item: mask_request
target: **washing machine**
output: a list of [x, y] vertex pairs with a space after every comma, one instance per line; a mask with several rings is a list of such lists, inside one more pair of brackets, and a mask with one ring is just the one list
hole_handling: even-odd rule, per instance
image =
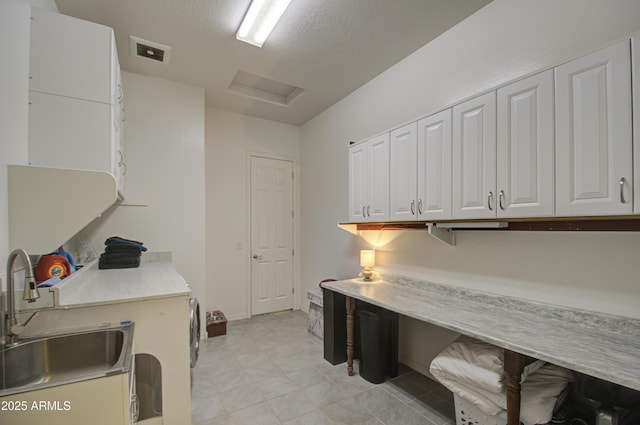
[[198, 359], [201, 332], [200, 309], [197, 298], [193, 297], [189, 299], [189, 316], [190, 324], [189, 322], [190, 330], [190, 364], [191, 368], [195, 367]]

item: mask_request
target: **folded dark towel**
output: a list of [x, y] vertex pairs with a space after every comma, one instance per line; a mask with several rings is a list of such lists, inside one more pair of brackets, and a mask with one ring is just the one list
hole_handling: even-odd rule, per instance
[[105, 245], [109, 246], [114, 244], [125, 245], [137, 246], [138, 247], [143, 251], [147, 251], [147, 248], [143, 246], [143, 242], [136, 241], [123, 238], [117, 236], [113, 236], [108, 238], [105, 240]]
[[135, 268], [139, 267], [140, 263], [140, 257], [117, 258], [113, 258], [109, 256], [101, 256], [99, 260], [99, 269], [114, 269], [131, 268]]
[[112, 244], [105, 247], [105, 253], [119, 253], [131, 255], [141, 255], [142, 249], [138, 246], [131, 245], [125, 244]]

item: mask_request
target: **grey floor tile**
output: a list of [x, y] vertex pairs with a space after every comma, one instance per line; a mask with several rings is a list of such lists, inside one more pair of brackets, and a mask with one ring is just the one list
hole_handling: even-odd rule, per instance
[[221, 392], [219, 395], [223, 405], [227, 413], [231, 413], [262, 402], [264, 399], [259, 389], [250, 384], [234, 388], [226, 392]]
[[389, 380], [382, 384], [383, 388], [398, 398], [402, 401], [407, 402], [418, 398], [424, 395], [428, 392], [425, 388], [412, 380], [406, 375], [405, 375]]
[[248, 375], [244, 370], [240, 369], [241, 370], [233, 370], [228, 372], [220, 373], [209, 374], [210, 380], [211, 378], [215, 387], [220, 393], [225, 392], [230, 390], [250, 383], [251, 382]]
[[314, 411], [289, 421], [285, 422], [285, 425], [335, 425], [336, 423], [327, 417], [322, 411], [318, 410], [314, 410]]
[[260, 390], [263, 396], [267, 401], [283, 395], [294, 391], [298, 389], [297, 385], [284, 375], [277, 375], [261, 380], [255, 384]]
[[431, 421], [407, 405], [403, 405], [398, 408], [384, 414], [380, 418], [385, 425], [435, 425]]
[[297, 311], [283, 314], [266, 315], [229, 323], [227, 335], [207, 339], [202, 342], [198, 365], [192, 371], [192, 416], [194, 425], [222, 425], [265, 424], [308, 425], [365, 424], [369, 425], [422, 423], [430, 425], [455, 425], [452, 395], [447, 389], [401, 364], [399, 377], [378, 385], [370, 383], [358, 375], [358, 361], [355, 362], [355, 376], [347, 376], [346, 363], [333, 366], [323, 359], [323, 342], [307, 332], [307, 320], [304, 312]]
[[270, 407], [272, 409], [282, 422], [285, 422], [308, 413], [316, 409], [316, 407], [307, 397], [303, 392], [299, 392], [295, 391], [284, 395], [270, 401]]
[[207, 420], [213, 419], [226, 414], [226, 412], [220, 399], [216, 396], [205, 398], [196, 398], [191, 400], [192, 422], [197, 423]]
[[358, 403], [366, 408], [375, 416], [379, 416], [400, 406], [403, 402], [391, 394], [380, 387], [377, 387], [355, 395], [353, 399], [354, 403]]
[[244, 409], [235, 412], [230, 415], [234, 425], [279, 425], [280, 423], [278, 417], [274, 414], [269, 405], [265, 403], [262, 403], [257, 405]]
[[437, 424], [444, 424], [451, 421], [455, 421], [455, 412], [453, 403], [453, 399], [447, 400], [441, 397], [437, 393], [433, 392], [425, 395], [407, 404], [422, 415], [428, 418], [433, 422]]
[[331, 381], [325, 381], [318, 384], [310, 386], [304, 389], [303, 392], [312, 403], [317, 407], [322, 407], [339, 401], [348, 397], [349, 395], [347, 391], [343, 387]]
[[354, 425], [361, 424], [365, 424], [375, 417], [362, 405], [354, 403], [352, 399], [347, 399], [326, 406], [321, 409], [323, 413], [337, 424]]

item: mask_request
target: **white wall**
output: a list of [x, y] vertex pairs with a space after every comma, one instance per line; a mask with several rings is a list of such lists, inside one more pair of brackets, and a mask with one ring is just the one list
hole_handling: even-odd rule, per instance
[[[294, 160], [294, 168], [298, 164], [301, 129], [297, 127], [210, 108], [206, 109], [206, 176], [207, 222], [206, 241], [207, 310], [221, 310], [229, 320], [250, 317], [250, 245], [248, 180], [248, 154], [256, 153]], [[294, 210], [298, 212], [299, 189], [298, 179], [294, 178]], [[299, 228], [296, 214], [294, 237], [297, 253]], [[298, 285], [299, 267], [294, 265], [294, 288]]]
[[[0, 67], [0, 140], [0, 272], [0, 280], [5, 281], [1, 277], [5, 275], [5, 265], [9, 253], [8, 228], [8, 219], [7, 164], [26, 164], [28, 160], [28, 92], [30, 21], [30, 7], [22, 3], [8, 1], [0, 3], [0, 55], [2, 59]], [[3, 285], [0, 285], [1, 294]]]
[[[348, 171], [347, 150], [348, 140], [360, 140], [445, 108], [490, 88], [569, 60], [609, 44], [640, 29], [640, 1], [557, 1], [495, 0], [481, 10], [374, 79], [303, 126], [302, 163], [302, 263], [303, 291], [315, 285], [324, 277], [350, 277], [358, 271], [356, 251], [367, 243], [336, 228], [334, 223], [348, 219]], [[470, 232], [457, 232], [457, 247], [448, 247], [432, 239], [424, 232], [405, 232], [378, 251], [379, 268], [424, 278], [547, 302], [640, 317], [640, 263], [637, 259], [640, 235], [636, 233]], [[415, 339], [443, 344], [451, 335], [444, 337], [406, 320], [401, 332], [414, 338], [403, 346], [401, 355], [413, 365], [424, 370], [430, 360], [425, 344], [415, 344]]]
[[[144, 242], [150, 251], [171, 251], [173, 255], [173, 264], [191, 287], [194, 294], [202, 303], [205, 299], [205, 234], [204, 111], [204, 89], [156, 78], [123, 72], [123, 82], [125, 97], [126, 121], [125, 135], [126, 191], [123, 205], [118, 206], [90, 225], [86, 231], [91, 237], [93, 247], [100, 254], [104, 249], [104, 241], [107, 237], [115, 235]], [[129, 206], [137, 203], [144, 206]]]

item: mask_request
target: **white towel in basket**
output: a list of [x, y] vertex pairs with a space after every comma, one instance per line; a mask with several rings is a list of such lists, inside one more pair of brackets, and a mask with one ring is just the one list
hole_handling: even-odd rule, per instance
[[[504, 387], [503, 352], [501, 348], [465, 336], [461, 336], [441, 352], [431, 363], [430, 372], [434, 377], [450, 390], [473, 404], [488, 415], [495, 416], [506, 410], [506, 397]], [[557, 397], [573, 378], [573, 374], [569, 370], [537, 360], [526, 367], [521, 380], [522, 384], [521, 421], [526, 425], [545, 424], [551, 420]]]

